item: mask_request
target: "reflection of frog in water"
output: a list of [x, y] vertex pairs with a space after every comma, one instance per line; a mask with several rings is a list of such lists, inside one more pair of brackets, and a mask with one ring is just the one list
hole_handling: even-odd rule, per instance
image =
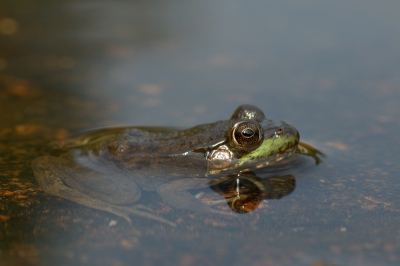
[[175, 208], [211, 212], [218, 212], [191, 195], [187, 190], [210, 186], [210, 180], [247, 170], [257, 169], [289, 158], [294, 153], [308, 153], [310, 149], [301, 151], [298, 146], [299, 142], [299, 134], [295, 128], [283, 122], [277, 123], [266, 118], [261, 110], [251, 105], [242, 105], [237, 108], [230, 119], [209, 124], [200, 125], [186, 130], [179, 130], [139, 127], [124, 127], [104, 129], [90, 132], [76, 139], [66, 141], [58, 145], [66, 151], [61, 157], [43, 156], [35, 159], [32, 163], [34, 175], [45, 192], [70, 200], [89, 207], [109, 212], [122, 217], [130, 222], [129, 215], [136, 215], [167, 222], [161, 218], [139, 209], [133, 205], [141, 196], [141, 191], [155, 190], [166, 202]]
[[[283, 175], [279, 176], [277, 175], [266, 178], [261, 178], [251, 171], [244, 171], [237, 174], [231, 174], [225, 177], [214, 179], [210, 181], [210, 187], [224, 197], [231, 210], [237, 213], [247, 213], [251, 212], [257, 208], [263, 199], [279, 199], [289, 194], [295, 189], [296, 181], [293, 175]], [[216, 202], [211, 204], [216, 204], [220, 202]]]

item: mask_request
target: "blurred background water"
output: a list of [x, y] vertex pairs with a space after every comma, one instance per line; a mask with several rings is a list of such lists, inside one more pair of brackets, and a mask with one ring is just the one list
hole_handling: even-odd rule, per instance
[[[400, 74], [400, 18], [398, 14], [400, 1], [343, 1], [325, 2], [309, 0], [293, 1], [128, 1], [61, 1], [3, 0], [0, 4], [0, 152], [1, 156], [0, 263], [7, 265], [98, 264], [131, 265], [133, 261], [142, 264], [212, 265], [217, 264], [292, 265], [397, 265], [400, 260], [400, 215], [398, 149], [400, 142], [399, 132]], [[174, 230], [155, 226], [138, 225], [136, 229], [124, 226], [122, 220], [114, 227], [83, 222], [98, 214], [94, 211], [81, 218], [82, 207], [60, 201], [53, 205], [54, 199], [40, 191], [29, 167], [30, 160], [39, 155], [49, 153], [46, 143], [92, 128], [124, 124], [186, 127], [229, 118], [235, 108], [242, 103], [251, 103], [264, 110], [267, 117], [288, 122], [298, 129], [302, 139], [318, 147], [328, 156], [324, 163], [298, 178], [295, 192], [279, 201], [270, 201], [268, 207], [257, 214], [261, 217], [257, 226], [220, 227], [200, 222], [193, 226], [186, 220], [184, 228]], [[50, 226], [37, 218], [59, 207], [74, 218]], [[109, 245], [97, 239], [111, 239]]]

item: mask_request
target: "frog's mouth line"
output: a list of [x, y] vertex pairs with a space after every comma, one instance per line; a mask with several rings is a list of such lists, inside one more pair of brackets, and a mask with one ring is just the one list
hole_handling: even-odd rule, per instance
[[244, 163], [240, 165], [236, 164], [231, 167], [226, 168], [222, 169], [210, 169], [207, 171], [206, 176], [219, 174], [224, 172], [228, 172], [233, 170], [241, 172], [246, 171], [251, 171], [255, 169], [259, 169], [273, 165], [280, 162], [290, 158], [295, 152], [296, 151], [295, 147], [294, 147], [282, 153], [273, 154], [264, 159], [263, 161], [257, 160], [258, 164], [254, 161], [250, 161], [246, 163]]
[[292, 156], [295, 152], [295, 147], [291, 147], [293, 148], [290, 148], [284, 152], [270, 155], [266, 161], [258, 163], [251, 167], [257, 168], [257, 169], [265, 167], [271, 164], [279, 162]]
[[294, 154], [297, 148], [299, 141], [298, 135], [287, 134], [283, 136], [275, 137], [265, 140], [262, 145], [255, 150], [237, 160], [229, 167], [222, 169], [209, 169], [207, 175], [214, 175], [223, 172], [235, 169], [257, 169], [268, 166], [281, 161], [290, 157]]
[[[256, 159], [265, 158], [269, 157], [275, 154], [275, 155], [286, 154], [285, 156], [293, 152], [299, 141], [299, 137], [289, 134], [286, 135], [277, 137], [274, 137], [264, 140], [262, 144], [258, 148], [251, 152], [241, 157], [236, 165], [236, 166], [240, 166]], [[277, 160], [266, 160], [269, 161], [273, 161], [282, 160], [281, 156], [277, 156]]]

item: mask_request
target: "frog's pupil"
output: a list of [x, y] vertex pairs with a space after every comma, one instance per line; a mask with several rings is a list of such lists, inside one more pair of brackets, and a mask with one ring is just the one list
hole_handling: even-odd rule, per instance
[[246, 130], [245, 128], [242, 132], [242, 134], [243, 136], [248, 138], [253, 136], [254, 135], [254, 131], [248, 128]]

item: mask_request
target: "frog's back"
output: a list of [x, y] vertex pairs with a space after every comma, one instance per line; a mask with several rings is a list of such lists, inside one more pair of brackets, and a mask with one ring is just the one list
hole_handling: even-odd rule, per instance
[[107, 129], [91, 132], [83, 136], [77, 141], [75, 146], [70, 149], [68, 153], [71, 159], [78, 163], [94, 170], [99, 170], [103, 167], [120, 171], [128, 175], [133, 179], [145, 190], [151, 190], [163, 183], [176, 179], [183, 178], [204, 177], [207, 171], [207, 163], [204, 156], [204, 151], [194, 151], [194, 150], [223, 141], [226, 129], [229, 125], [229, 121], [221, 121], [213, 123], [201, 125], [183, 130], [176, 130], [165, 128], [137, 127], [132, 127]]
[[230, 122], [228, 121], [220, 121], [213, 123], [200, 125], [184, 130], [176, 130], [157, 128], [142, 127], [128, 128], [125, 131], [123, 135], [116, 138], [111, 138], [107, 141], [107, 145], [116, 149], [121, 148], [130, 154], [144, 154], [148, 153], [157, 156], [157, 154], [178, 154], [190, 151], [196, 148], [220, 142], [224, 140], [224, 135], [227, 127], [229, 127]]

